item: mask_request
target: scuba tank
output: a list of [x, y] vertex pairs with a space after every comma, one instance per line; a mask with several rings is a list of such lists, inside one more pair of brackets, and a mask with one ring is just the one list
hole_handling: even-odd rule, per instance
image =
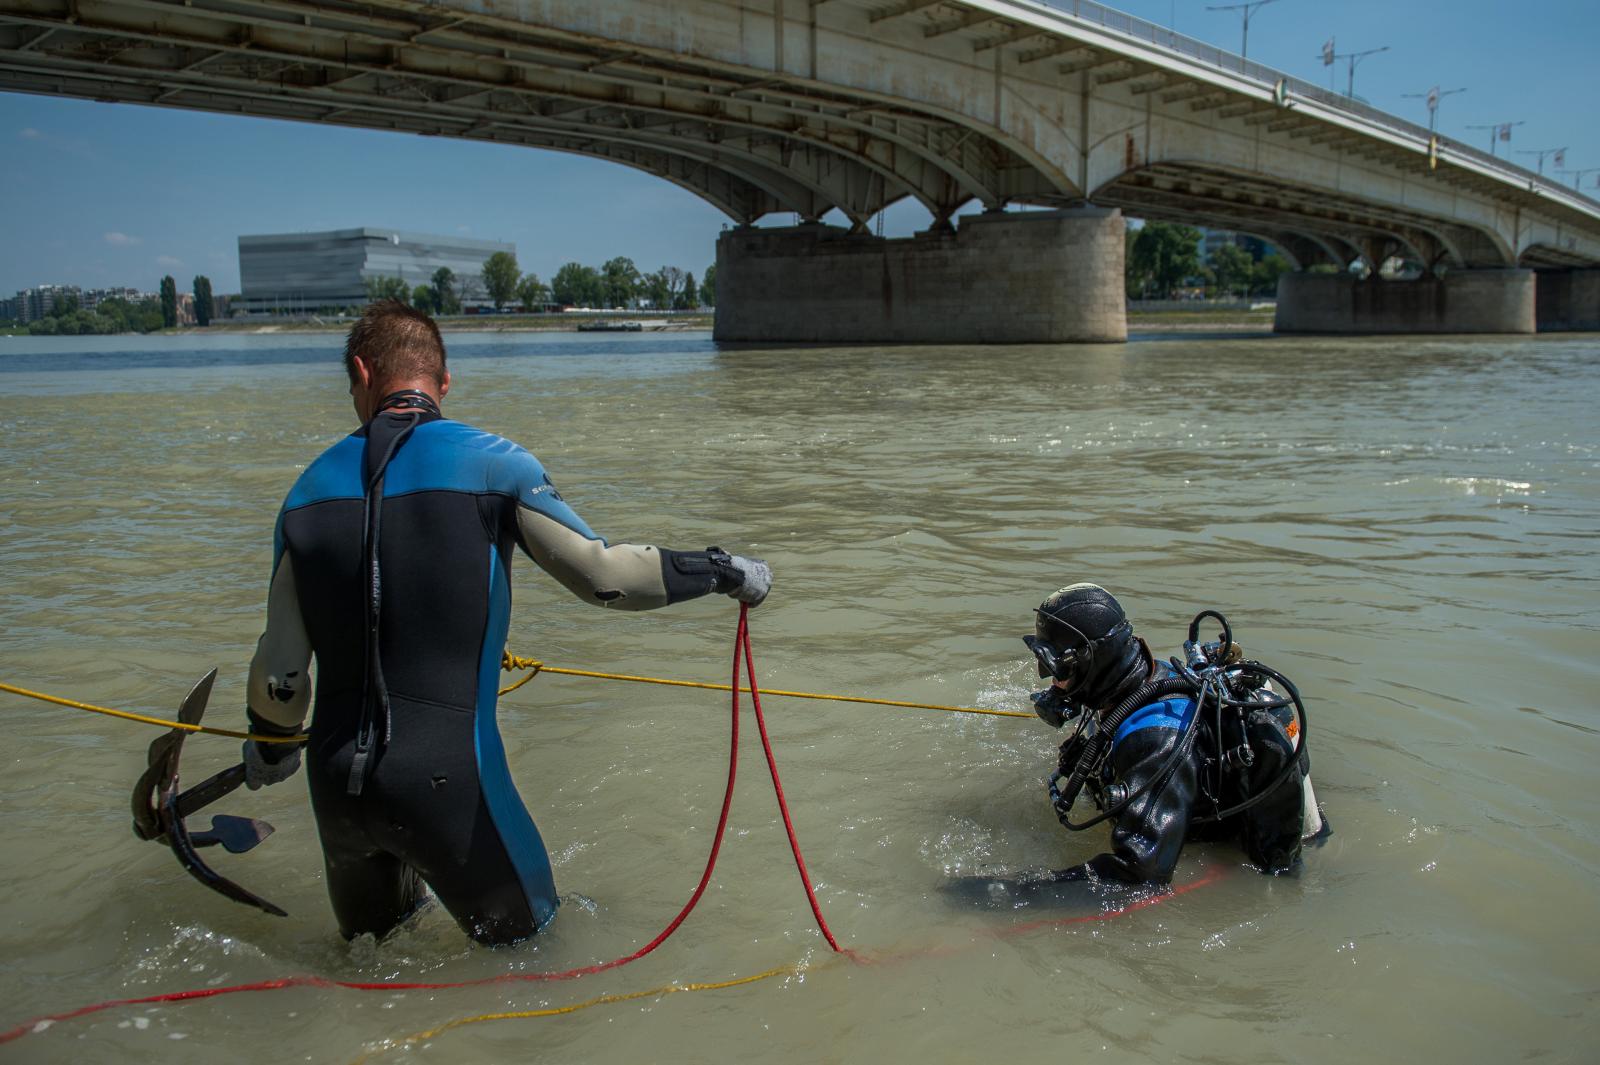
[[[1307, 719], [1304, 704], [1294, 683], [1278, 671], [1259, 662], [1245, 661], [1227, 620], [1216, 610], [1203, 610], [1192, 619], [1184, 646], [1185, 661], [1169, 658], [1172, 675], [1150, 680], [1102, 715], [1082, 714], [1077, 731], [1062, 744], [1060, 766], [1046, 785], [1058, 820], [1070, 831], [1083, 831], [1118, 815], [1153, 786], [1166, 780], [1173, 769], [1193, 751], [1203, 716], [1211, 726], [1217, 747], [1217, 757], [1207, 760], [1211, 778], [1201, 792], [1211, 801], [1211, 812], [1192, 818], [1190, 824], [1216, 822], [1243, 812], [1268, 797], [1306, 762]], [[1113, 740], [1121, 726], [1139, 709], [1170, 696], [1186, 696], [1198, 704], [1176, 748], [1157, 774], [1131, 793], [1119, 783], [1100, 784]], [[1091, 785], [1102, 812], [1083, 822], [1071, 821], [1071, 808], [1087, 783]], [[1293, 743], [1293, 754], [1272, 774], [1253, 772], [1258, 761], [1266, 768], [1278, 759], [1282, 748], [1269, 742], [1272, 731], [1279, 730]], [[1201, 644], [1199, 636], [1200, 623], [1210, 616], [1223, 626], [1218, 642]], [[1279, 695], [1272, 685], [1279, 685], [1288, 696]], [[1292, 709], [1287, 723], [1281, 720]]]

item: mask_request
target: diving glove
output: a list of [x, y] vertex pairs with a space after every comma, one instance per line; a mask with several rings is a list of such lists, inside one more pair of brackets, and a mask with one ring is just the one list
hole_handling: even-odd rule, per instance
[[[751, 606], [758, 606], [766, 597], [772, 585], [772, 573], [766, 561], [728, 554], [720, 548], [712, 546], [701, 556], [713, 571], [712, 591], [727, 595]], [[694, 555], [679, 555], [679, 559], [692, 559]]]
[[[286, 780], [300, 768], [303, 743], [263, 743], [253, 740], [245, 740], [242, 749], [243, 762], [246, 769], [246, 785], [251, 791]], [[252, 733], [291, 736], [298, 732], [298, 728], [286, 728], [267, 721], [253, 712], [247, 711]]]

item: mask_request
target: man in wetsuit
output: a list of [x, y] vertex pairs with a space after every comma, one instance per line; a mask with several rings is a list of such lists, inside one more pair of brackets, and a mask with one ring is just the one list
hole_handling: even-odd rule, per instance
[[[519, 548], [578, 597], [599, 606], [644, 611], [719, 591], [754, 606], [764, 599], [772, 579], [767, 565], [712, 549], [690, 552], [606, 542], [590, 530], [556, 490], [536, 458], [510, 440], [443, 418], [439, 405], [451, 388], [444, 345], [433, 320], [395, 300], [371, 305], [348, 335], [345, 362], [360, 429], [325, 451], [296, 481], [278, 515], [266, 626], [249, 671], [248, 716], [253, 731], [283, 735], [299, 732], [310, 702], [308, 660], [317, 659], [316, 707], [305, 758], [332, 903], [343, 936], [388, 933], [420, 906], [425, 883], [469, 935], [486, 944], [504, 944], [532, 935], [554, 916], [557, 900], [547, 850], [511, 779], [495, 718], [498, 679], [508, 626], [512, 553]], [[299, 746], [244, 743], [249, 787], [281, 782], [299, 766]]]
[[[1282, 701], [1263, 695], [1260, 712], [1251, 711], [1239, 733], [1219, 738], [1211, 714], [1199, 714], [1193, 696], [1167, 694], [1135, 708], [1116, 728], [1100, 775], [1087, 783], [1098, 807], [1113, 810], [1110, 851], [1046, 877], [1051, 882], [1091, 879], [1146, 884], [1169, 883], [1186, 838], [1236, 840], [1259, 871], [1275, 875], [1296, 871], [1304, 838], [1322, 839], [1328, 831], [1310, 787], [1308, 755], [1300, 741], [1298, 721], [1292, 708], [1266, 705]], [[1172, 674], [1171, 667], [1156, 663], [1147, 643], [1136, 634], [1116, 598], [1096, 584], [1076, 584], [1051, 595], [1036, 610], [1035, 634], [1026, 639], [1051, 687], [1033, 696], [1037, 714], [1053, 727], [1089, 715], [1062, 750], [1062, 769], [1069, 772], [1093, 727], [1105, 724], [1107, 715], [1151, 681]], [[1207, 818], [1254, 798], [1243, 811], [1212, 821]], [[1248, 757], [1248, 769], [1236, 764]]]

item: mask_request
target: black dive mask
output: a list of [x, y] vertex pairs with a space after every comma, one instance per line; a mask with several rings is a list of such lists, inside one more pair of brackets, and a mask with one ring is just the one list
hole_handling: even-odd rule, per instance
[[[1035, 635], [1024, 635], [1022, 639], [1036, 659], [1039, 678], [1068, 682], [1068, 687], [1078, 672], [1083, 653], [1089, 648], [1062, 650], [1049, 641]], [[1092, 662], [1092, 650], [1088, 656]]]
[[[1039, 676], [1066, 683], [1064, 688], [1069, 692], [1079, 687], [1083, 681], [1095, 677], [1097, 656], [1103, 646], [1123, 643], [1131, 632], [1131, 624], [1125, 620], [1098, 639], [1088, 640], [1080, 647], [1063, 649], [1035, 634], [1022, 637], [1025, 643], [1036, 658]], [[1067, 623], [1050, 615], [1044, 615], [1061, 624]]]

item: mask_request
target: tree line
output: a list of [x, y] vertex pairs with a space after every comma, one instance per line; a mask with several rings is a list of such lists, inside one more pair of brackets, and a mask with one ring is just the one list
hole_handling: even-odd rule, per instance
[[1129, 298], [1170, 298], [1176, 289], [1203, 288], [1208, 296], [1227, 297], [1275, 294], [1278, 277], [1293, 268], [1280, 254], [1268, 253], [1258, 259], [1239, 245], [1227, 244], [1215, 249], [1208, 264], [1201, 261], [1201, 231], [1191, 226], [1148, 221], [1139, 229], [1126, 231], [1126, 290]]
[[652, 309], [689, 310], [715, 305], [715, 265], [708, 268], [698, 284], [693, 273], [670, 265], [645, 274], [627, 257], [614, 257], [597, 268], [572, 261], [560, 267], [547, 285], [534, 273], [522, 274], [514, 253], [498, 252], [487, 258], [480, 273], [459, 275], [445, 266], [436, 270], [428, 283], [411, 287], [400, 277], [376, 277], [365, 280], [369, 299], [399, 299], [429, 314], [450, 315], [461, 313], [464, 301], [490, 301], [497, 312], [511, 306], [530, 312], [568, 306], [602, 309], [638, 308], [647, 305]]
[[[162, 278], [157, 296], [134, 302], [120, 297], [101, 300], [91, 309], [82, 308], [79, 296], [68, 293], [62, 295], [45, 315], [28, 323], [28, 334], [33, 335], [105, 335], [134, 332], [149, 333], [165, 328], [175, 328], [178, 323], [178, 292], [174, 278], [169, 275]], [[214, 313], [214, 298], [209, 278], [201, 274], [193, 279], [193, 307], [197, 325], [209, 325]]]

